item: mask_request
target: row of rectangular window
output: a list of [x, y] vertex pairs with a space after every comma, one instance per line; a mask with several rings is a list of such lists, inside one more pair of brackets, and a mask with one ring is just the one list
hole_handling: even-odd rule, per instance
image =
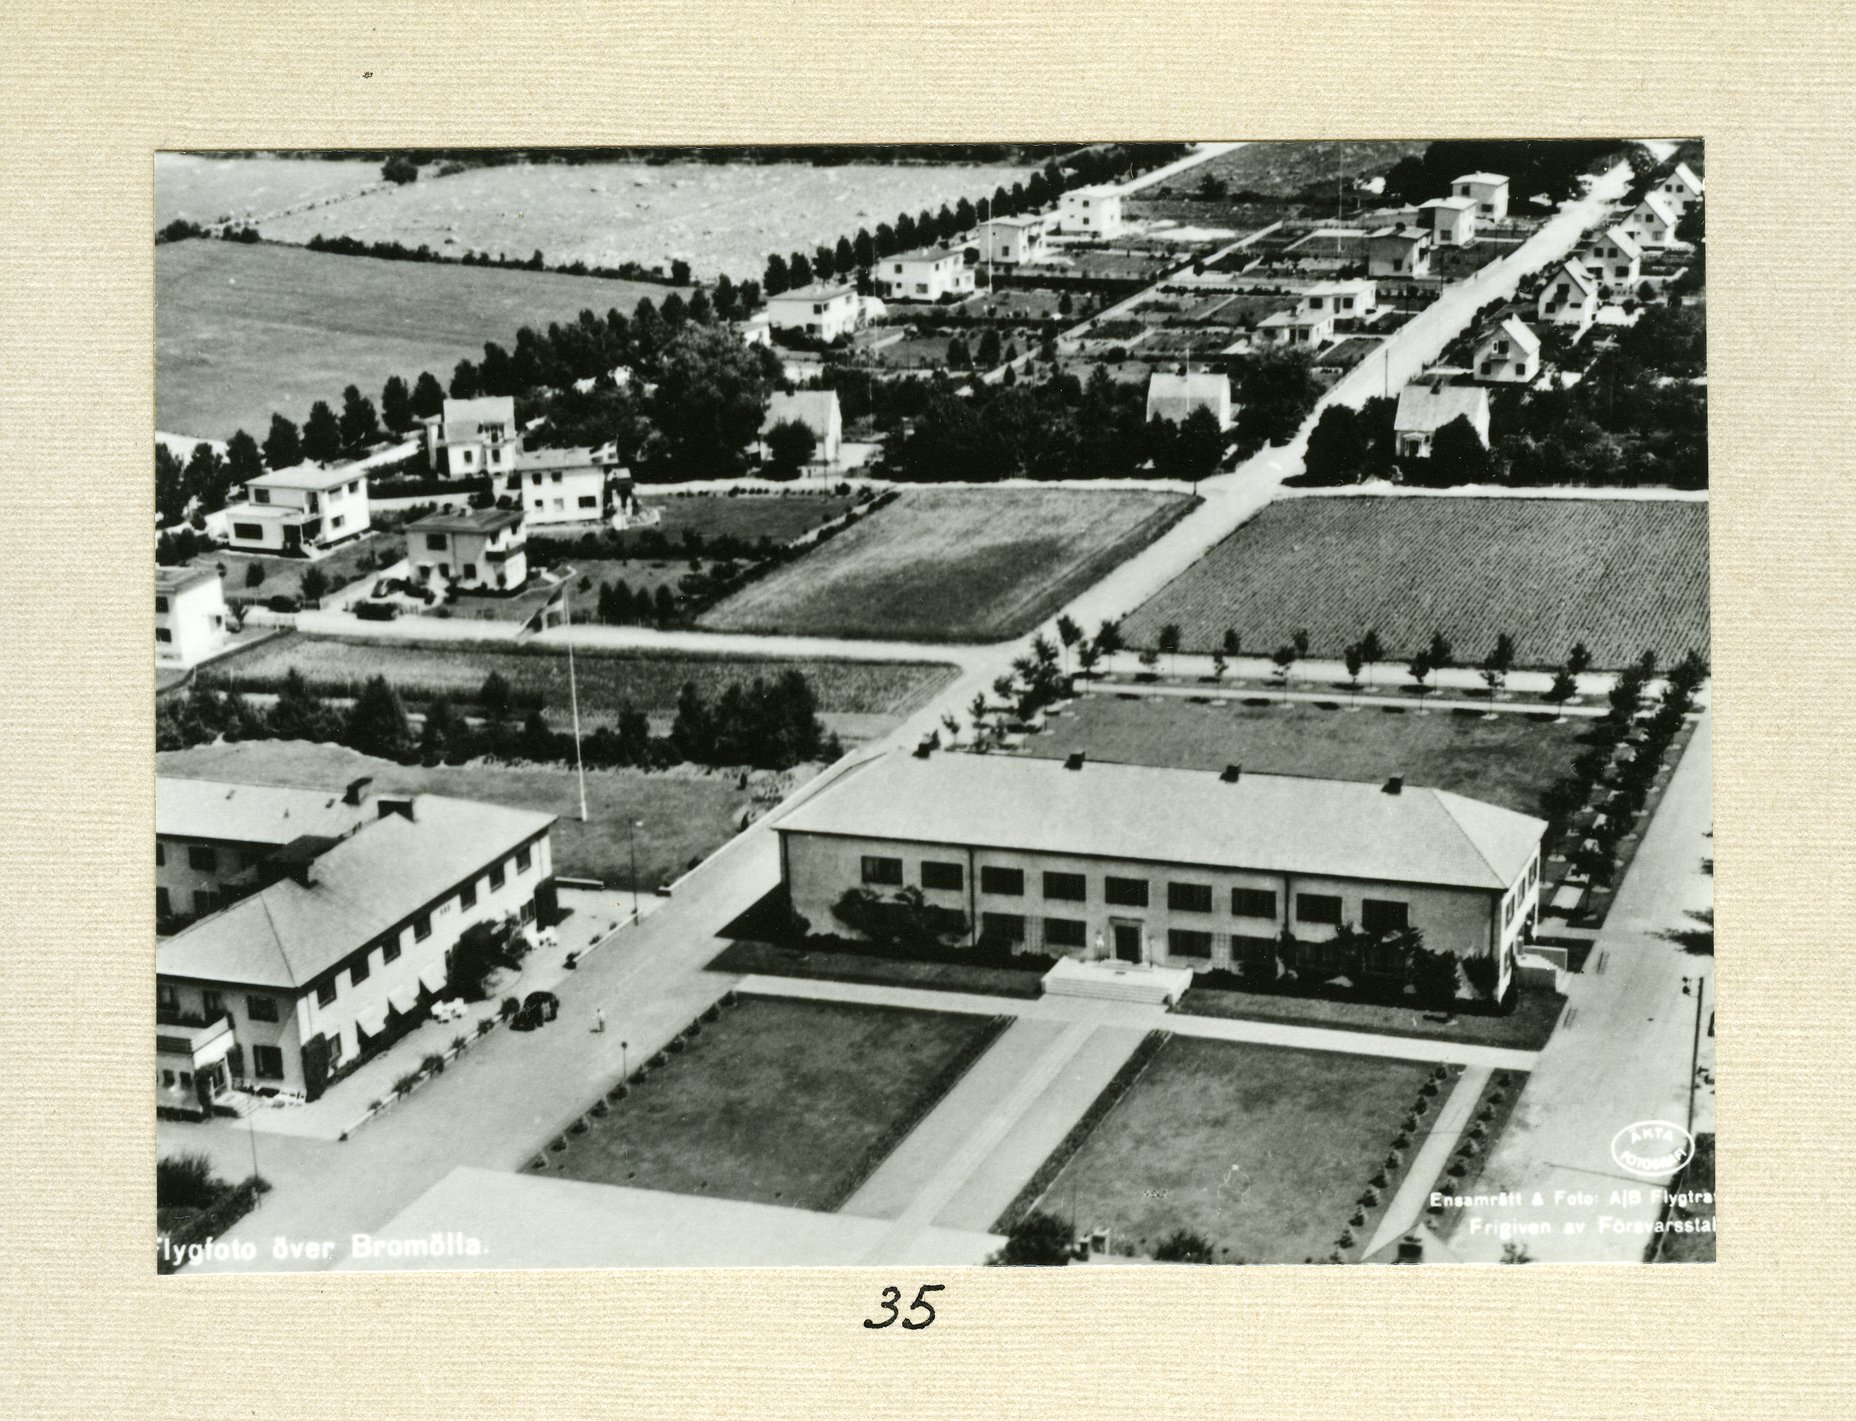
[[[980, 890], [990, 896], [1017, 897], [1026, 894], [1025, 874], [1022, 869], [989, 865], [980, 867]], [[1168, 908], [1175, 912], [1213, 912], [1213, 888], [1210, 884], [1168, 882]], [[1234, 916], [1274, 918], [1278, 907], [1274, 891], [1239, 887], [1231, 889], [1231, 911]], [[1150, 900], [1147, 880], [1109, 876], [1104, 879], [1104, 900], [1114, 906], [1145, 907]], [[1085, 874], [1047, 871], [1042, 874], [1043, 898], [1081, 902], [1087, 900], [1087, 879]], [[922, 864], [922, 887], [933, 890], [962, 891], [965, 881], [961, 863], [925, 860]], [[862, 882], [874, 886], [901, 886], [904, 880], [901, 858], [865, 855], [862, 864]], [[1321, 895], [1301, 895], [1302, 899], [1313, 900]]]
[[[246, 997], [246, 1009], [249, 1019], [255, 1022], [278, 1022], [279, 1008], [276, 998], [252, 993]], [[202, 1015], [209, 1021], [231, 1014], [225, 1003], [224, 994], [216, 989], [204, 989], [202, 993]], [[179, 1012], [178, 990], [171, 984], [157, 983], [157, 1005], [160, 1010]]]

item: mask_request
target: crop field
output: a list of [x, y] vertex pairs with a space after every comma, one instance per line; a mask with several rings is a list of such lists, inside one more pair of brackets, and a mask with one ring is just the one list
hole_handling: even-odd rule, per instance
[[665, 286], [536, 272], [356, 258], [272, 245], [190, 240], [156, 247], [156, 427], [185, 436], [224, 439], [240, 427], [262, 439], [274, 410], [301, 424], [317, 399], [339, 410], [343, 388], [352, 382], [377, 403], [384, 380], [395, 373], [410, 381], [427, 369], [446, 382], [459, 358], [480, 359], [486, 340], [512, 345], [518, 328], [575, 319], [581, 309], [630, 311], [642, 296], [661, 301]]
[[[382, 674], [406, 697], [420, 701], [440, 693], [461, 699], [473, 699], [491, 671], [503, 673], [519, 699], [565, 713], [569, 704], [568, 665], [562, 650], [538, 644], [512, 650], [478, 645], [451, 647], [325, 639], [292, 634], [213, 664], [212, 684], [261, 694], [275, 691], [287, 672], [295, 668], [323, 695], [350, 696], [371, 676]], [[919, 707], [952, 675], [953, 667], [932, 664], [704, 657], [582, 651], [575, 655], [581, 713], [590, 720], [608, 716], [625, 703], [645, 712], [673, 710], [682, 685], [693, 682], [706, 696], [717, 696], [727, 685], [775, 677], [795, 668], [808, 676], [823, 712], [899, 717]]]
[[1146, 491], [1015, 488], [914, 490], [817, 549], [735, 593], [698, 619], [707, 629], [911, 640], [996, 641], [1024, 633], [1166, 530], [1191, 508], [1190, 499]]
[[246, 223], [305, 204], [339, 200], [383, 183], [378, 162], [355, 159], [288, 158], [271, 156], [239, 156], [162, 152], [154, 155], [154, 204], [157, 229], [181, 218], [203, 225], [228, 220]]
[[1167, 183], [1150, 190], [1154, 197], [1196, 192], [1206, 176], [1222, 181], [1230, 192], [1252, 191], [1271, 197], [1292, 197], [1313, 182], [1383, 173], [1404, 156], [1422, 153], [1428, 143], [1408, 140], [1289, 141], [1249, 143], [1206, 161]]
[[1310, 496], [1277, 502], [1232, 534], [1132, 615], [1122, 629], [1130, 645], [1152, 646], [1167, 623], [1180, 625], [1185, 650], [1211, 651], [1227, 627], [1236, 629], [1246, 649], [1274, 648], [1305, 627], [1314, 657], [1336, 658], [1367, 629], [1376, 627], [1390, 659], [1411, 657], [1441, 629], [1462, 664], [1479, 662], [1503, 632], [1513, 636], [1519, 667], [1559, 666], [1575, 642], [1584, 641], [1598, 669], [1615, 669], [1652, 648], [1666, 664], [1691, 649], [1709, 654], [1708, 505], [1701, 501], [1401, 496]]
[[540, 249], [550, 264], [578, 261], [612, 267], [626, 261], [665, 267], [675, 258], [687, 261], [698, 278], [760, 279], [769, 254], [805, 250], [910, 213], [982, 197], [1027, 177], [1029, 168], [951, 164], [649, 164], [517, 164], [476, 169], [441, 178], [423, 176], [415, 183], [259, 224], [264, 237], [301, 244], [317, 234], [395, 241], [460, 255], [474, 251], [523, 257]]

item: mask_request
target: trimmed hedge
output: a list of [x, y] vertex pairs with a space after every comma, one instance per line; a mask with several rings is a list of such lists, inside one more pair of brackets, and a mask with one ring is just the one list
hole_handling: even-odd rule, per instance
[[253, 1175], [238, 1185], [228, 1188], [215, 1203], [195, 1214], [178, 1229], [167, 1233], [168, 1248], [157, 1252], [157, 1268], [159, 1274], [171, 1274], [181, 1266], [178, 1256], [190, 1247], [218, 1237], [255, 1207], [258, 1200], [272, 1186], [259, 1176]]

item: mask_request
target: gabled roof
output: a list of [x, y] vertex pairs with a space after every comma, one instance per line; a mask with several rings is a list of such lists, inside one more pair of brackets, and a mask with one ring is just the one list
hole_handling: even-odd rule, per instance
[[836, 390], [810, 390], [793, 392], [775, 392], [770, 398], [768, 410], [761, 428], [763, 434], [781, 422], [797, 422], [821, 434], [828, 428], [832, 419], [839, 416], [839, 402]]
[[1481, 429], [1486, 429], [1489, 412], [1488, 391], [1480, 386], [1442, 384], [1438, 383], [1410, 383], [1401, 390], [1395, 416], [1395, 431], [1402, 433], [1430, 433], [1439, 430], [1459, 417], [1467, 418]]
[[1597, 282], [1582, 262], [1576, 258], [1565, 260], [1556, 275], [1565, 274], [1588, 295], [1595, 295], [1597, 291]]
[[1645, 195], [1638, 207], [1638, 212], [1647, 209], [1669, 226], [1674, 227], [1679, 219], [1667, 202], [1660, 194], [1652, 192]]
[[856, 286], [849, 284], [835, 284], [813, 283], [804, 287], [790, 290], [767, 298], [770, 302], [791, 300], [807, 302], [826, 301], [856, 295]]
[[1678, 163], [1672, 171], [1671, 176], [1678, 180], [1690, 190], [1695, 196], [1702, 196], [1704, 189], [1703, 180], [1685, 163]]
[[1509, 180], [1507, 176], [1488, 172], [1478, 172], [1456, 177], [1452, 183], [1472, 183], [1484, 185], [1506, 185]]
[[1184, 374], [1155, 372], [1151, 375], [1147, 392], [1149, 401], [1160, 400], [1189, 400], [1221, 402], [1228, 400], [1231, 391], [1227, 375], [1211, 372], [1193, 372]]
[[389, 812], [369, 821], [310, 862], [307, 885], [289, 876], [200, 920], [157, 946], [157, 973], [161, 976], [290, 989], [303, 989], [342, 960], [550, 828], [556, 816], [440, 796], [420, 795], [413, 799], [413, 819]]
[[346, 804], [342, 791], [228, 782], [158, 775], [156, 798], [156, 836], [278, 846], [307, 835], [340, 836], [377, 811], [364, 804]]
[[1479, 348], [1491, 341], [1499, 334], [1504, 334], [1529, 354], [1537, 353], [1540, 348], [1540, 338], [1518, 316], [1510, 315], [1495, 328], [1486, 333], [1479, 344]]
[[1449, 197], [1451, 198], [1435, 198], [1420, 204], [1420, 210], [1431, 209], [1442, 209], [1460, 212], [1474, 210], [1475, 204], [1470, 198]]
[[445, 398], [442, 419], [448, 423], [514, 422], [514, 398], [506, 395], [465, 398]]
[[1503, 891], [1516, 881], [1532, 858], [1545, 827], [1544, 821], [1440, 790], [1410, 786], [1393, 795], [1379, 784], [1245, 773], [1233, 784], [1213, 772], [1092, 762], [1073, 772], [1057, 759], [941, 752], [923, 760], [899, 751], [864, 764], [778, 822], [780, 832], [992, 848], [1223, 869], [1242, 869]]
[[1618, 226], [1609, 229], [1601, 235], [1603, 239], [1611, 241], [1616, 248], [1632, 259], [1640, 259], [1643, 254], [1640, 246], [1632, 235], [1623, 227]]

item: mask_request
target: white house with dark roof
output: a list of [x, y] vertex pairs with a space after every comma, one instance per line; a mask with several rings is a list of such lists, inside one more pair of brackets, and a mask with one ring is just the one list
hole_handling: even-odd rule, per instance
[[839, 908], [918, 892], [948, 938], [972, 943], [983, 937], [1022, 951], [1088, 960], [1105, 957], [1201, 970], [1227, 967], [1285, 944], [1301, 969], [1321, 969], [1323, 948], [1344, 924], [1378, 935], [1415, 927], [1428, 948], [1490, 962], [1499, 996], [1537, 912], [1542, 821], [1481, 801], [1427, 787], [1256, 774], [1236, 766], [1212, 772], [1018, 756], [894, 753], [865, 763], [779, 821], [782, 875], [790, 906], [812, 933], [857, 936]]
[[1112, 239], [1120, 235], [1124, 229], [1123, 194], [1121, 190], [1109, 185], [1092, 185], [1065, 190], [1058, 201], [1058, 231], [1103, 239]]
[[228, 505], [223, 514], [232, 551], [278, 554], [312, 554], [366, 532], [371, 525], [367, 474], [350, 465], [326, 467], [307, 461], [291, 468], [267, 472], [246, 482], [243, 500]]
[[522, 510], [489, 508], [460, 511], [440, 511], [406, 526], [407, 560], [419, 581], [452, 584], [463, 590], [512, 592], [520, 589], [527, 583], [526, 535]]
[[[523, 922], [552, 913], [551, 815], [438, 796], [376, 796], [362, 817], [344, 828], [341, 817], [326, 817], [324, 834], [299, 837], [267, 856], [250, 891], [157, 945], [156, 1098], [161, 1107], [193, 1114], [233, 1087], [320, 1094], [328, 1078], [390, 1038], [447, 989], [451, 952], [468, 926], [511, 918]], [[253, 824], [231, 832], [276, 832], [278, 802], [262, 796], [248, 813]]]
[[1458, 177], [1451, 182], [1453, 198], [1471, 201], [1480, 220], [1499, 224], [1507, 218], [1509, 199], [1509, 181], [1507, 176], [1488, 172], [1477, 172]]
[[1511, 315], [1477, 341], [1473, 355], [1472, 368], [1477, 379], [1497, 383], [1530, 383], [1538, 377], [1540, 369], [1540, 339], [1518, 316]]
[[767, 298], [765, 312], [769, 327], [775, 333], [785, 332], [828, 343], [849, 335], [861, 325], [864, 307], [853, 284], [814, 283]]
[[1230, 428], [1234, 415], [1229, 379], [1225, 374], [1201, 371], [1181, 374], [1156, 372], [1150, 375], [1146, 400], [1146, 420], [1162, 419], [1182, 424], [1196, 409], [1206, 409], [1215, 417], [1221, 430]]
[[1329, 316], [1337, 320], [1371, 321], [1378, 311], [1376, 281], [1365, 278], [1319, 282], [1305, 289], [1298, 298], [1296, 310], [1299, 315]]
[[1305, 311], [1299, 308], [1274, 312], [1260, 320], [1256, 327], [1257, 336], [1266, 343], [1315, 351], [1331, 342], [1335, 337], [1335, 314], [1325, 311]]
[[1421, 277], [1429, 275], [1432, 240], [1429, 232], [1410, 226], [1395, 225], [1378, 229], [1368, 234], [1367, 241], [1369, 275], [1376, 277]]
[[1003, 265], [1037, 264], [1048, 256], [1044, 219], [1028, 216], [993, 218], [981, 224], [978, 231], [978, 252], [982, 262]]
[[1690, 206], [1704, 197], [1704, 181], [1685, 163], [1678, 163], [1672, 171], [1656, 186], [1655, 191], [1678, 219], [1685, 216]]
[[842, 437], [842, 417], [839, 399], [836, 390], [807, 390], [792, 392], [776, 392], [770, 397], [768, 410], [760, 430], [762, 440], [776, 425], [787, 422], [796, 423], [810, 429], [816, 440], [814, 461], [827, 466], [837, 463], [841, 455]]
[[1651, 192], [1642, 199], [1621, 224], [1643, 250], [1668, 249], [1677, 243], [1675, 231], [1680, 216], [1659, 192]]
[[214, 568], [157, 567], [155, 578], [155, 636], [157, 665], [173, 667], [190, 666], [224, 647], [227, 642], [227, 613], [222, 584]]
[[892, 300], [919, 302], [939, 302], [971, 295], [975, 289], [975, 273], [966, 263], [964, 251], [944, 248], [901, 254], [881, 260], [875, 278], [879, 293]]
[[1401, 390], [1396, 408], [1394, 426], [1396, 454], [1403, 458], [1429, 458], [1437, 433], [1460, 417], [1467, 419], [1485, 447], [1490, 443], [1490, 405], [1488, 390], [1480, 386], [1451, 384], [1435, 377], [1408, 384]]
[[518, 505], [525, 523], [532, 526], [602, 522], [613, 513], [618, 487], [627, 481], [627, 471], [617, 466], [608, 447], [602, 451], [586, 447], [517, 449], [509, 473], [493, 488]]
[[1537, 317], [1540, 322], [1583, 330], [1595, 320], [1599, 303], [1599, 285], [1579, 259], [1573, 257], [1563, 263], [1541, 289], [1537, 302]]
[[428, 460], [433, 469], [453, 476], [502, 478], [513, 467], [515, 455], [520, 446], [512, 396], [485, 396], [470, 398], [446, 398], [441, 414], [423, 419]]
[[1589, 274], [1598, 280], [1602, 289], [1618, 292], [1633, 292], [1641, 279], [1642, 248], [1623, 226], [1615, 226], [1594, 236], [1580, 249], [1579, 258]]

